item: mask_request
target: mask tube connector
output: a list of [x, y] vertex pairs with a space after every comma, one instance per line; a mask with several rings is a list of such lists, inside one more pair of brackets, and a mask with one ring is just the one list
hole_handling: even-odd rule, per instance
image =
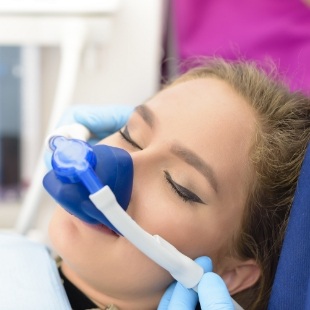
[[52, 159], [52, 166], [55, 173], [66, 183], [73, 183], [82, 182], [89, 191], [90, 193], [94, 193], [101, 189], [103, 185], [97, 176], [93, 169], [96, 164], [96, 157], [95, 157], [91, 147], [84, 142], [79, 140], [69, 140], [61, 136], [55, 136], [50, 139], [49, 143], [50, 147], [54, 152]]

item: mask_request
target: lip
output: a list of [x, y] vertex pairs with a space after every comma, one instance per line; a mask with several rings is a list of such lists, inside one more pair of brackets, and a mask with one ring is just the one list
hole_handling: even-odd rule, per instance
[[89, 228], [104, 234], [112, 235], [113, 236], [119, 237], [119, 235], [115, 232], [106, 226], [102, 224], [90, 224], [85, 222], [81, 220], [80, 220], [83, 224]]

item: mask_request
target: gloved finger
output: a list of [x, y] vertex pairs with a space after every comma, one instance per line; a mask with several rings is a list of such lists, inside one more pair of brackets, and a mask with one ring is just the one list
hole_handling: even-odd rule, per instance
[[[171, 297], [170, 302], [168, 309], [171, 310], [184, 310], [195, 309], [198, 299], [197, 293], [192, 289], [188, 289], [183, 286], [182, 284], [178, 283], [177, 283], [174, 289], [173, 293]], [[212, 262], [210, 258], [206, 257], [200, 257], [195, 260], [199, 265], [203, 267], [204, 271], [204, 272], [208, 272], [212, 270]]]
[[188, 289], [183, 286], [182, 284], [178, 283], [177, 283], [172, 294], [169, 305], [167, 309], [170, 310], [194, 310], [196, 306], [198, 300], [198, 296], [196, 292], [192, 289]]
[[74, 112], [74, 119], [79, 123], [85, 126], [100, 139], [105, 137], [112, 132], [115, 132], [121, 128], [125, 125], [134, 108], [130, 106], [118, 106], [106, 106], [90, 107], [84, 106]]
[[195, 259], [195, 262], [199, 264], [204, 269], [204, 273], [211, 272], [213, 268], [212, 261], [209, 257], [205, 256], [202, 256]]
[[[103, 139], [105, 138], [105, 134], [104, 136], [103, 134], [101, 138], [92, 137], [88, 140], [87, 141], [89, 144], [93, 146], [97, 144]], [[106, 136], [110, 135], [111, 134], [107, 134]]]
[[201, 309], [204, 310], [210, 309], [215, 310], [234, 310], [234, 306], [230, 295], [225, 283], [220, 276], [212, 272], [209, 272], [204, 274], [198, 286], [198, 292]]
[[173, 282], [168, 288], [165, 292], [161, 299], [158, 307], [157, 310], [167, 310], [175, 287], [177, 283], [175, 282]]

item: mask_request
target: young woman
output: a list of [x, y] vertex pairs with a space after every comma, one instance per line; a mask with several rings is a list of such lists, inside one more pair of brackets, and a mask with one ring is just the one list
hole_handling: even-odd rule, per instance
[[[266, 308], [299, 172], [306, 147], [310, 140], [310, 100], [299, 93], [290, 93], [287, 88], [267, 76], [252, 64], [240, 62], [229, 63], [222, 60], [212, 60], [203, 66], [189, 71], [144, 104], [137, 107], [126, 125], [118, 132], [104, 139], [101, 143], [126, 149], [131, 154], [134, 165], [134, 182], [131, 200], [127, 212], [144, 229], [150, 233], [160, 235], [189, 257], [209, 256], [213, 260], [214, 269], [224, 280], [232, 296], [246, 309], [262, 309]], [[170, 275], [145, 256], [125, 239], [106, 229], [100, 231], [69, 214], [58, 206], [50, 225], [50, 236], [53, 246], [62, 259], [61, 272], [66, 281], [81, 292], [93, 305], [103, 309], [112, 304], [119, 309], [156, 309], [163, 293], [172, 280]]]

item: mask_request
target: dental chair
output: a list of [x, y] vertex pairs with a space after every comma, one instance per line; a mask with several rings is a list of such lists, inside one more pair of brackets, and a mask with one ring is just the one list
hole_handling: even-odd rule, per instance
[[305, 156], [298, 182], [284, 242], [282, 249], [269, 303], [268, 309], [273, 310], [286, 310], [299, 309], [297, 310], [310, 309], [310, 145], [309, 145]]

